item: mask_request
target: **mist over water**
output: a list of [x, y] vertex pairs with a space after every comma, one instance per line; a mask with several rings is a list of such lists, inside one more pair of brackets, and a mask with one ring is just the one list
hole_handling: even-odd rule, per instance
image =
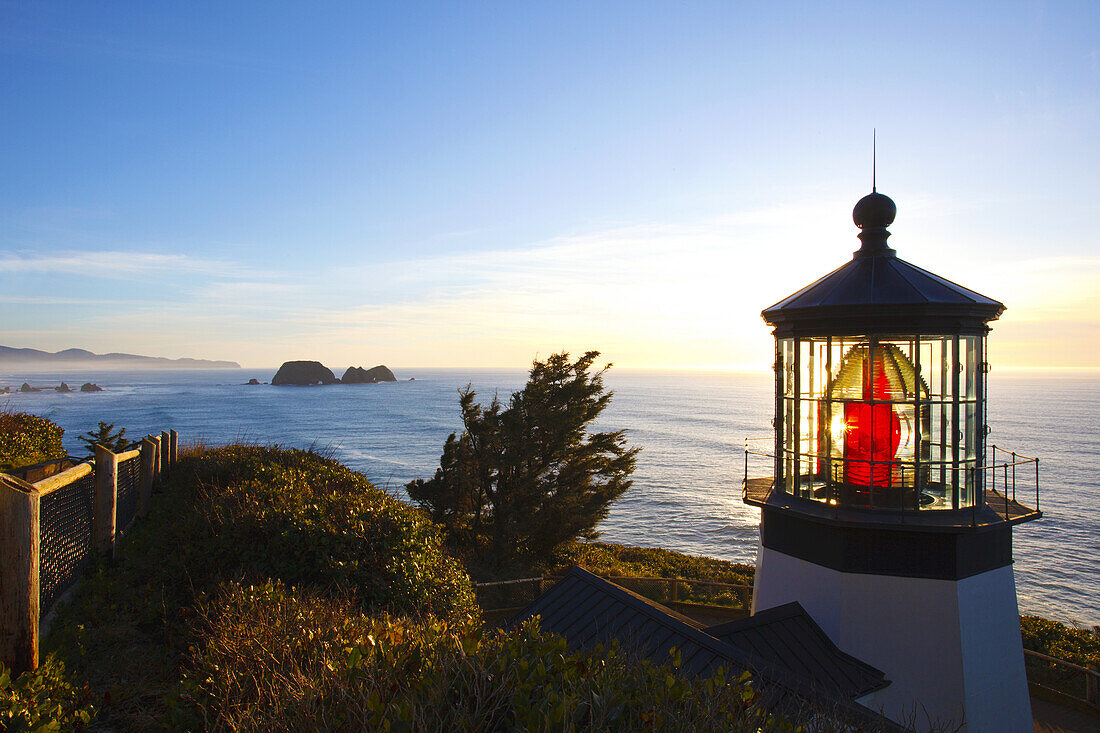
[[[46, 416], [65, 429], [65, 446], [76, 456], [84, 451], [77, 437], [103, 420], [125, 428], [134, 437], [175, 428], [185, 443], [198, 437], [214, 444], [238, 441], [329, 449], [335, 457], [401, 498], [406, 481], [433, 475], [446, 435], [461, 428], [456, 391], [471, 382], [485, 402], [496, 393], [504, 400], [526, 381], [526, 370], [395, 369], [399, 383], [304, 388], [243, 385], [251, 377], [269, 381], [275, 370], [111, 371], [0, 374], [0, 386], [98, 383], [105, 392], [63, 394], [48, 392], [0, 396], [0, 406]], [[600, 529], [608, 541], [670, 549], [749, 563], [755, 561], [758, 511], [740, 502], [744, 439], [769, 435], [773, 408], [771, 375], [717, 372], [611, 370], [604, 381], [616, 394], [600, 421], [600, 429], [627, 429], [629, 444], [641, 446], [632, 489], [614, 505]], [[1013, 529], [1016, 580], [1021, 611], [1081, 624], [1100, 624], [1100, 439], [1096, 427], [1100, 413], [1100, 376], [1009, 373], [1003, 370], [990, 374], [990, 444], [1041, 459], [1041, 519]]]

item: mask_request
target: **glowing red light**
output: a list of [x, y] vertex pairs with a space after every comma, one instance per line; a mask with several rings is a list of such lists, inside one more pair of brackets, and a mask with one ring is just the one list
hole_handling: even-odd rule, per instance
[[[848, 483], [861, 486], [886, 487], [891, 483], [892, 466], [871, 462], [890, 461], [896, 456], [901, 440], [901, 422], [891, 404], [851, 402], [844, 405], [845, 436], [844, 445], [845, 476]], [[864, 380], [864, 399], [890, 399], [890, 386], [879, 359], [874, 360], [874, 376], [872, 380]]]

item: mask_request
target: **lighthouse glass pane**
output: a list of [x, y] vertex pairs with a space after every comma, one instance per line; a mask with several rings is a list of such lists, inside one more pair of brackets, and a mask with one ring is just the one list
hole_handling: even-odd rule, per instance
[[797, 364], [796, 357], [796, 345], [794, 339], [780, 339], [777, 344], [777, 365], [780, 394], [777, 404], [776, 427], [778, 440], [779, 454], [777, 458], [777, 486], [787, 493], [796, 493], [800, 471], [798, 463], [798, 445], [799, 433], [796, 422], [796, 408], [795, 381]]
[[975, 470], [982, 459], [984, 440], [981, 369], [984, 341], [979, 336], [874, 334], [857, 336], [782, 339], [778, 344], [781, 393], [777, 413], [779, 487], [797, 496], [835, 504], [902, 511], [922, 511], [971, 506], [979, 495], [982, 476]]
[[960, 367], [962, 371], [962, 397], [967, 400], [976, 400], [978, 396], [977, 392], [980, 373], [981, 359], [981, 338], [972, 336], [960, 337]]
[[794, 339], [783, 339], [780, 343], [780, 367], [782, 371], [783, 394], [786, 396], [793, 396], [795, 384], [795, 364]]

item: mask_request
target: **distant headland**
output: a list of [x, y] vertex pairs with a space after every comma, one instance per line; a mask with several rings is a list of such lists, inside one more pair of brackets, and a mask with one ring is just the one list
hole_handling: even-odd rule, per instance
[[171, 369], [239, 369], [240, 365], [236, 362], [187, 358], [174, 359], [119, 353], [98, 354], [82, 349], [72, 348], [53, 353], [35, 349], [0, 346], [0, 368], [45, 369], [90, 368]]

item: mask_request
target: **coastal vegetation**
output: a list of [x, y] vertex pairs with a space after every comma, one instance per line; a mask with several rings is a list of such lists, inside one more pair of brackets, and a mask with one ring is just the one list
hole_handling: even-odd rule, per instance
[[63, 429], [51, 421], [34, 415], [9, 409], [0, 410], [0, 471], [8, 471], [42, 462], [66, 457], [66, 453], [62, 445]]
[[77, 437], [86, 447], [89, 455], [94, 455], [94, 446], [99, 445], [113, 452], [121, 452], [131, 443], [125, 438], [126, 428], [119, 428], [116, 432], [114, 424], [103, 421], [99, 421], [97, 429]]
[[565, 352], [552, 355], [544, 361], [534, 360], [525, 388], [512, 394], [506, 407], [496, 396], [486, 407], [475, 401], [476, 394], [469, 385], [460, 392], [459, 401], [463, 425], [462, 435], [451, 434], [445, 442], [439, 468], [431, 480], [416, 479], [405, 486], [411, 498], [445, 529], [451, 546], [468, 561], [498, 569], [530, 566], [577, 537], [596, 538], [595, 526], [605, 517], [611, 503], [631, 486], [630, 478], [639, 449], [626, 447], [625, 431], [593, 432], [588, 428], [609, 404], [613, 393], [604, 389], [603, 376], [611, 365], [595, 371], [591, 368], [600, 352], [590, 351], [574, 361]]
[[372, 487], [364, 478], [332, 460], [312, 452], [248, 446], [207, 449], [179, 462], [144, 520], [134, 525], [112, 561], [93, 566], [70, 602], [60, 608], [40, 671], [3, 690], [10, 730], [44, 723], [41, 711], [56, 711], [59, 728], [79, 728], [87, 715], [111, 729], [432, 730], [442, 729], [555, 730], [651, 729], [673, 720], [696, 730], [790, 730], [783, 721], [770, 716], [750, 681], [735, 669], [708, 679], [688, 679], [678, 673], [675, 655], [665, 667], [638, 661], [617, 648], [570, 652], [562, 639], [530, 625], [507, 632], [483, 628], [467, 573], [443, 551], [440, 534], [424, 514]]
[[[90, 721], [113, 730], [169, 729], [370, 730], [653, 730], [673, 726], [691, 730], [794, 731], [793, 721], [770, 714], [766, 698], [736, 669], [701, 680], [680, 675], [675, 652], [662, 667], [638, 660], [617, 647], [570, 652], [562, 638], [540, 631], [535, 623], [506, 632], [483, 626], [467, 569], [449, 555], [438, 527], [423, 513], [374, 488], [364, 477], [317, 452], [242, 445], [215, 448], [198, 443], [188, 446], [145, 517], [124, 537], [114, 559], [95, 562], [69, 602], [61, 604], [38, 671], [15, 678], [0, 664], [0, 728], [7, 730], [80, 730]], [[592, 541], [567, 541], [525, 570], [554, 576], [576, 563], [600, 574], [680, 578], [751, 585], [753, 567], [673, 552]], [[1097, 661], [1100, 644], [1092, 633], [1035, 617], [1021, 618], [1025, 646], [1084, 665]], [[9, 453], [19, 465], [32, 462], [46, 446], [60, 447], [60, 428], [37, 418], [4, 424], [26, 426], [29, 433]]]

